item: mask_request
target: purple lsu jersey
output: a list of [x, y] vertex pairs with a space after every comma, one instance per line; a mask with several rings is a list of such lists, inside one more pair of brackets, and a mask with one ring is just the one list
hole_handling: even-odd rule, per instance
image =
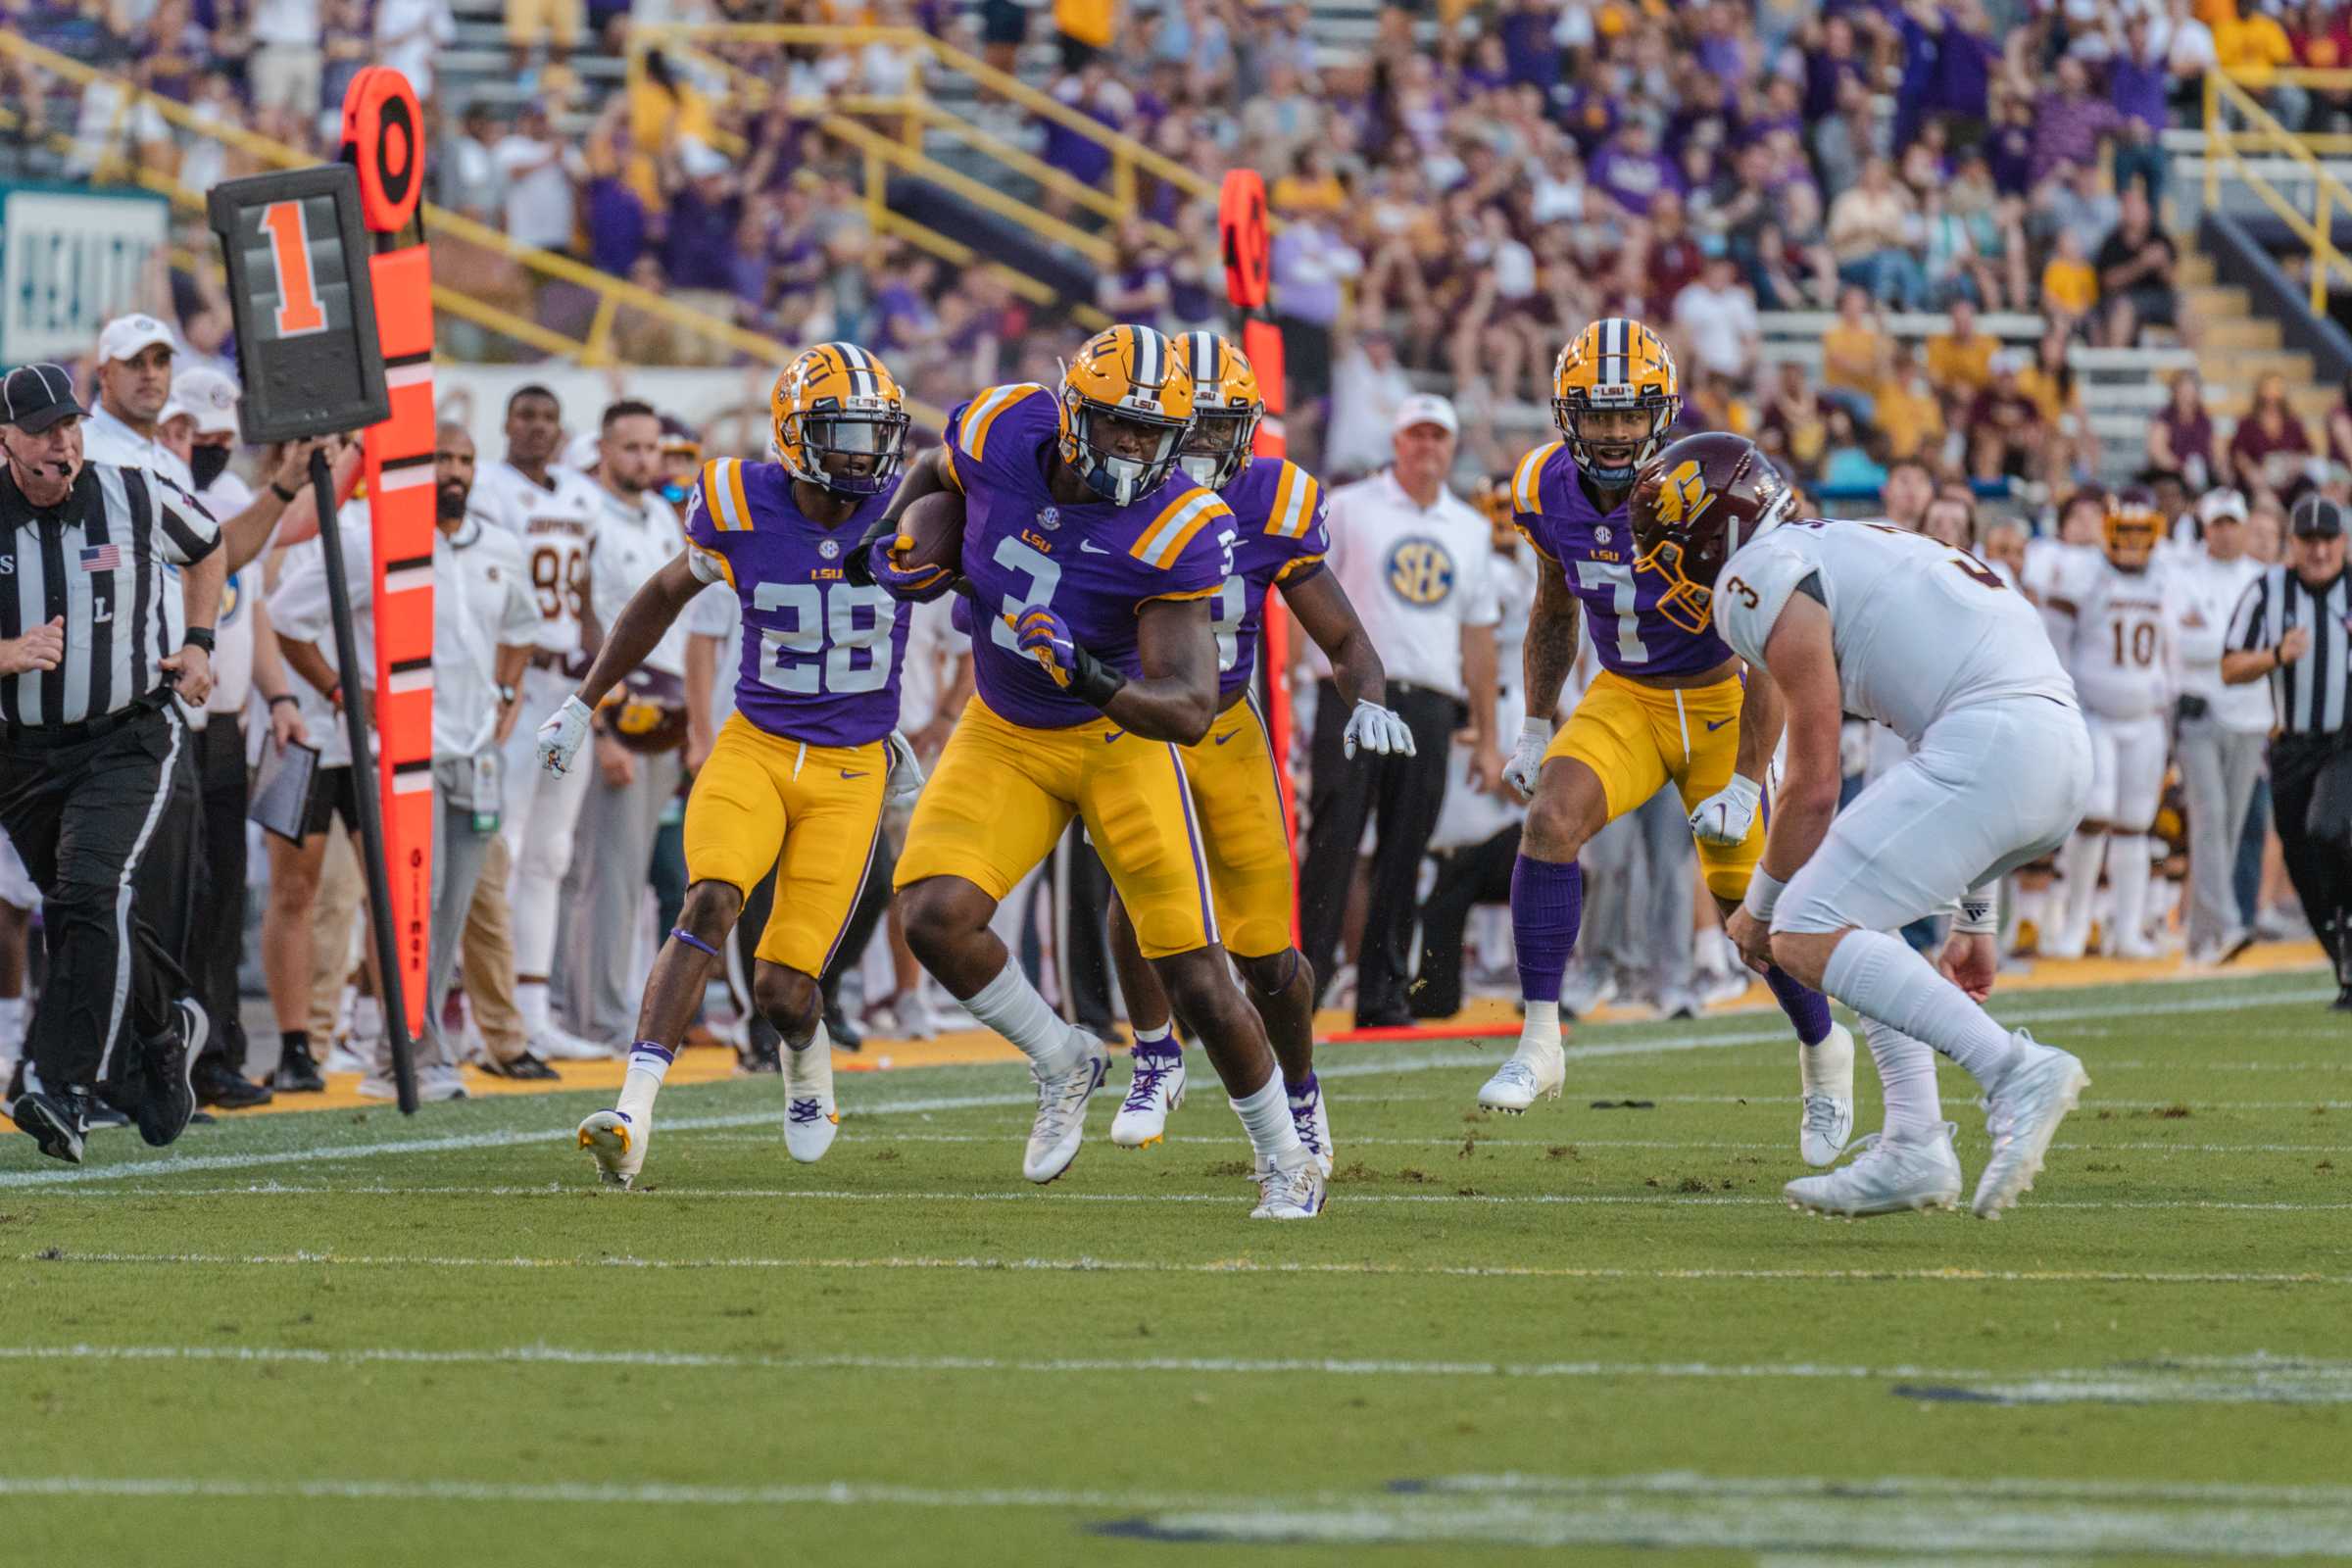
[[1141, 676], [1136, 625], [1141, 605], [1156, 599], [1207, 598], [1220, 592], [1232, 570], [1237, 535], [1232, 511], [1216, 495], [1178, 474], [1134, 505], [1057, 503], [1049, 489], [1050, 459], [1060, 437], [1060, 412], [1054, 394], [1039, 384], [997, 386], [959, 407], [948, 421], [946, 472], [967, 500], [961, 565], [974, 599], [974, 672], [978, 693], [994, 712], [1019, 726], [1052, 730], [1101, 720], [1102, 711], [1058, 686], [1032, 656], [1021, 652], [1004, 616], [1032, 607], [1051, 608], [1067, 622], [1078, 645], [1132, 679]]
[[743, 634], [736, 708], [759, 729], [781, 738], [824, 746], [859, 746], [884, 738], [898, 723], [903, 658], [910, 623], [902, 606], [880, 588], [848, 582], [842, 564], [870, 523], [888, 508], [894, 487], [865, 500], [848, 520], [830, 530], [809, 519], [793, 501], [791, 476], [777, 464], [722, 459], [707, 464], [685, 511], [690, 564], [701, 581], [728, 583], [741, 602]]
[[1275, 583], [1300, 583], [1321, 570], [1329, 546], [1325, 504], [1317, 479], [1287, 459], [1254, 458], [1220, 495], [1234, 514], [1237, 536], [1232, 570], [1214, 602], [1212, 620], [1218, 644], [1221, 706], [1250, 682], [1255, 667], [1266, 599]]
[[1730, 648], [1712, 628], [1698, 634], [1683, 629], [1658, 611], [1657, 603], [1669, 586], [1659, 575], [1635, 569], [1636, 545], [1623, 500], [1605, 514], [1596, 508], [1580, 481], [1575, 462], [1563, 442], [1555, 441], [1531, 451], [1518, 466], [1513, 479], [1514, 524], [1538, 551], [1559, 566], [1584, 609], [1593, 646], [1604, 668], [1630, 677], [1691, 674], [1714, 668], [1733, 657]]

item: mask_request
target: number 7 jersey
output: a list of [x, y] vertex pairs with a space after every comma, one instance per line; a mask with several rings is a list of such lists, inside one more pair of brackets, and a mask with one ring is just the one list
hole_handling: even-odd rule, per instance
[[1604, 514], [1587, 494], [1566, 444], [1555, 440], [1529, 453], [1515, 471], [1513, 481], [1514, 524], [1540, 554], [1560, 566], [1585, 612], [1592, 642], [1604, 668], [1632, 678], [1702, 673], [1726, 662], [1731, 652], [1713, 631], [1693, 633], [1677, 625], [1656, 608], [1668, 585], [1655, 574], [1639, 572], [1633, 564], [1638, 553], [1624, 499]]
[[[1917, 741], [1935, 719], [1959, 708], [2019, 696], [2042, 697], [2076, 708], [2076, 693], [2034, 606], [1971, 555], [1888, 523], [1805, 519], [1784, 522], [1740, 549], [1724, 566], [1713, 596], [1713, 624], [1740, 657], [1765, 669], [1764, 649], [1785, 609], [1809, 578], [1829, 614], [1845, 711], [1883, 722], [1907, 741]], [[1988, 759], [1988, 763], [2032, 768], [2035, 758]]]
[[863, 501], [850, 519], [829, 530], [808, 518], [794, 501], [791, 476], [778, 464], [723, 459], [708, 463], [688, 502], [684, 524], [691, 567], [701, 582], [729, 584], [743, 606], [737, 707], [746, 719], [768, 734], [813, 746], [858, 747], [883, 738], [899, 721], [901, 672], [910, 623], [904, 608], [880, 588], [850, 583], [842, 564], [870, 523], [887, 510], [896, 485]]

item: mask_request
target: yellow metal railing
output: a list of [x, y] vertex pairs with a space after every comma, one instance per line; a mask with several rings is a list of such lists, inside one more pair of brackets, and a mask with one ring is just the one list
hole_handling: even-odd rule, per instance
[[[542, 280], [565, 282], [596, 295], [598, 302], [586, 339], [576, 339], [442, 282], [434, 286], [435, 309], [550, 355], [590, 366], [614, 365], [613, 339], [622, 310], [736, 354], [780, 367], [797, 351], [793, 346], [681, 304], [654, 290], [613, 277], [564, 256], [517, 243], [500, 231], [428, 202], [424, 208], [427, 238], [453, 240], [503, 257]], [[107, 146], [119, 144], [121, 129], [132, 106], [147, 106], [178, 130], [227, 146], [266, 167], [303, 168], [317, 161], [294, 148], [237, 126], [214, 123], [172, 100], [2, 30], [0, 50], [38, 70], [82, 86], [107, 82], [122, 99]], [[110, 156], [101, 159], [107, 173], [119, 172], [201, 213], [205, 199], [171, 176]], [[912, 403], [908, 411], [918, 421], [935, 428], [945, 423], [943, 411]], [[52, 143], [71, 150], [81, 145], [73, 133], [61, 130], [48, 134]]]
[[[2332, 242], [2331, 220], [2334, 212], [2352, 216], [2352, 190], [2326, 168], [2302, 139], [2289, 131], [2228, 74], [2211, 71], [2204, 77], [2205, 203], [2208, 210], [2218, 210], [2225, 171], [2280, 219], [2309, 252], [2309, 307], [2315, 315], [2327, 315], [2330, 276], [2340, 275], [2352, 286], [2352, 266]], [[2312, 185], [2313, 211], [2307, 215], [2248, 159], [2248, 154], [2291, 160]]]
[[[2232, 84], [2250, 93], [2259, 93], [2274, 85], [2291, 85], [2317, 92], [2352, 94], [2352, 70], [2292, 67], [2238, 67], [2222, 73]], [[2291, 133], [2309, 151], [2321, 157], [2352, 156], [2352, 132], [2304, 130]]]

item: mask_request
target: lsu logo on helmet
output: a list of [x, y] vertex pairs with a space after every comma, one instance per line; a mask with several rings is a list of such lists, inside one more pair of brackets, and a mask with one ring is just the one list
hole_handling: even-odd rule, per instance
[[[1580, 469], [1604, 484], [1626, 484], [1658, 452], [1680, 412], [1679, 376], [1672, 355], [1661, 338], [1641, 323], [1625, 317], [1594, 320], [1563, 347], [1554, 368], [1554, 420]], [[1633, 431], [1595, 429], [1593, 416], [1629, 412], [1647, 417]]]
[[1209, 489], [1221, 491], [1250, 466], [1255, 435], [1266, 410], [1253, 366], [1241, 350], [1219, 334], [1203, 329], [1183, 333], [1173, 341], [1193, 380], [1195, 422], [1178, 462], [1189, 478]]
[[855, 344], [832, 341], [804, 351], [786, 366], [772, 389], [770, 456], [796, 478], [843, 495], [869, 496], [886, 490], [901, 465], [908, 423], [903, 389], [879, 360]]
[[1117, 325], [1092, 337], [1065, 369], [1061, 389], [1062, 421], [1061, 454], [1098, 495], [1119, 506], [1132, 504], [1158, 488], [1175, 468], [1180, 450], [1191, 429], [1195, 409], [1194, 379], [1169, 338], [1148, 325]]

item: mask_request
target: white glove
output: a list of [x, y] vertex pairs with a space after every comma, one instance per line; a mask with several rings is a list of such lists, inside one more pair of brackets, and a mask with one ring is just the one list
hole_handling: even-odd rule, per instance
[[888, 736], [886, 745], [890, 760], [886, 787], [886, 803], [896, 805], [913, 799], [923, 787], [925, 774], [910, 743], [903, 733], [895, 729]]
[[572, 695], [538, 728], [535, 752], [540, 764], [551, 773], [560, 776], [567, 772], [590, 732], [592, 712], [577, 695]]
[[1352, 760], [1359, 748], [1373, 755], [1413, 757], [1417, 753], [1410, 729], [1396, 712], [1367, 700], [1358, 700], [1346, 725], [1343, 742], [1344, 757]]
[[1724, 788], [1701, 803], [1689, 816], [1690, 830], [1697, 844], [1719, 847], [1735, 847], [1744, 842], [1750, 830], [1763, 795], [1761, 784], [1736, 772]]
[[1525, 720], [1511, 757], [1504, 766], [1501, 777], [1523, 800], [1532, 800], [1551, 738], [1551, 729], [1548, 720], [1531, 717]]

